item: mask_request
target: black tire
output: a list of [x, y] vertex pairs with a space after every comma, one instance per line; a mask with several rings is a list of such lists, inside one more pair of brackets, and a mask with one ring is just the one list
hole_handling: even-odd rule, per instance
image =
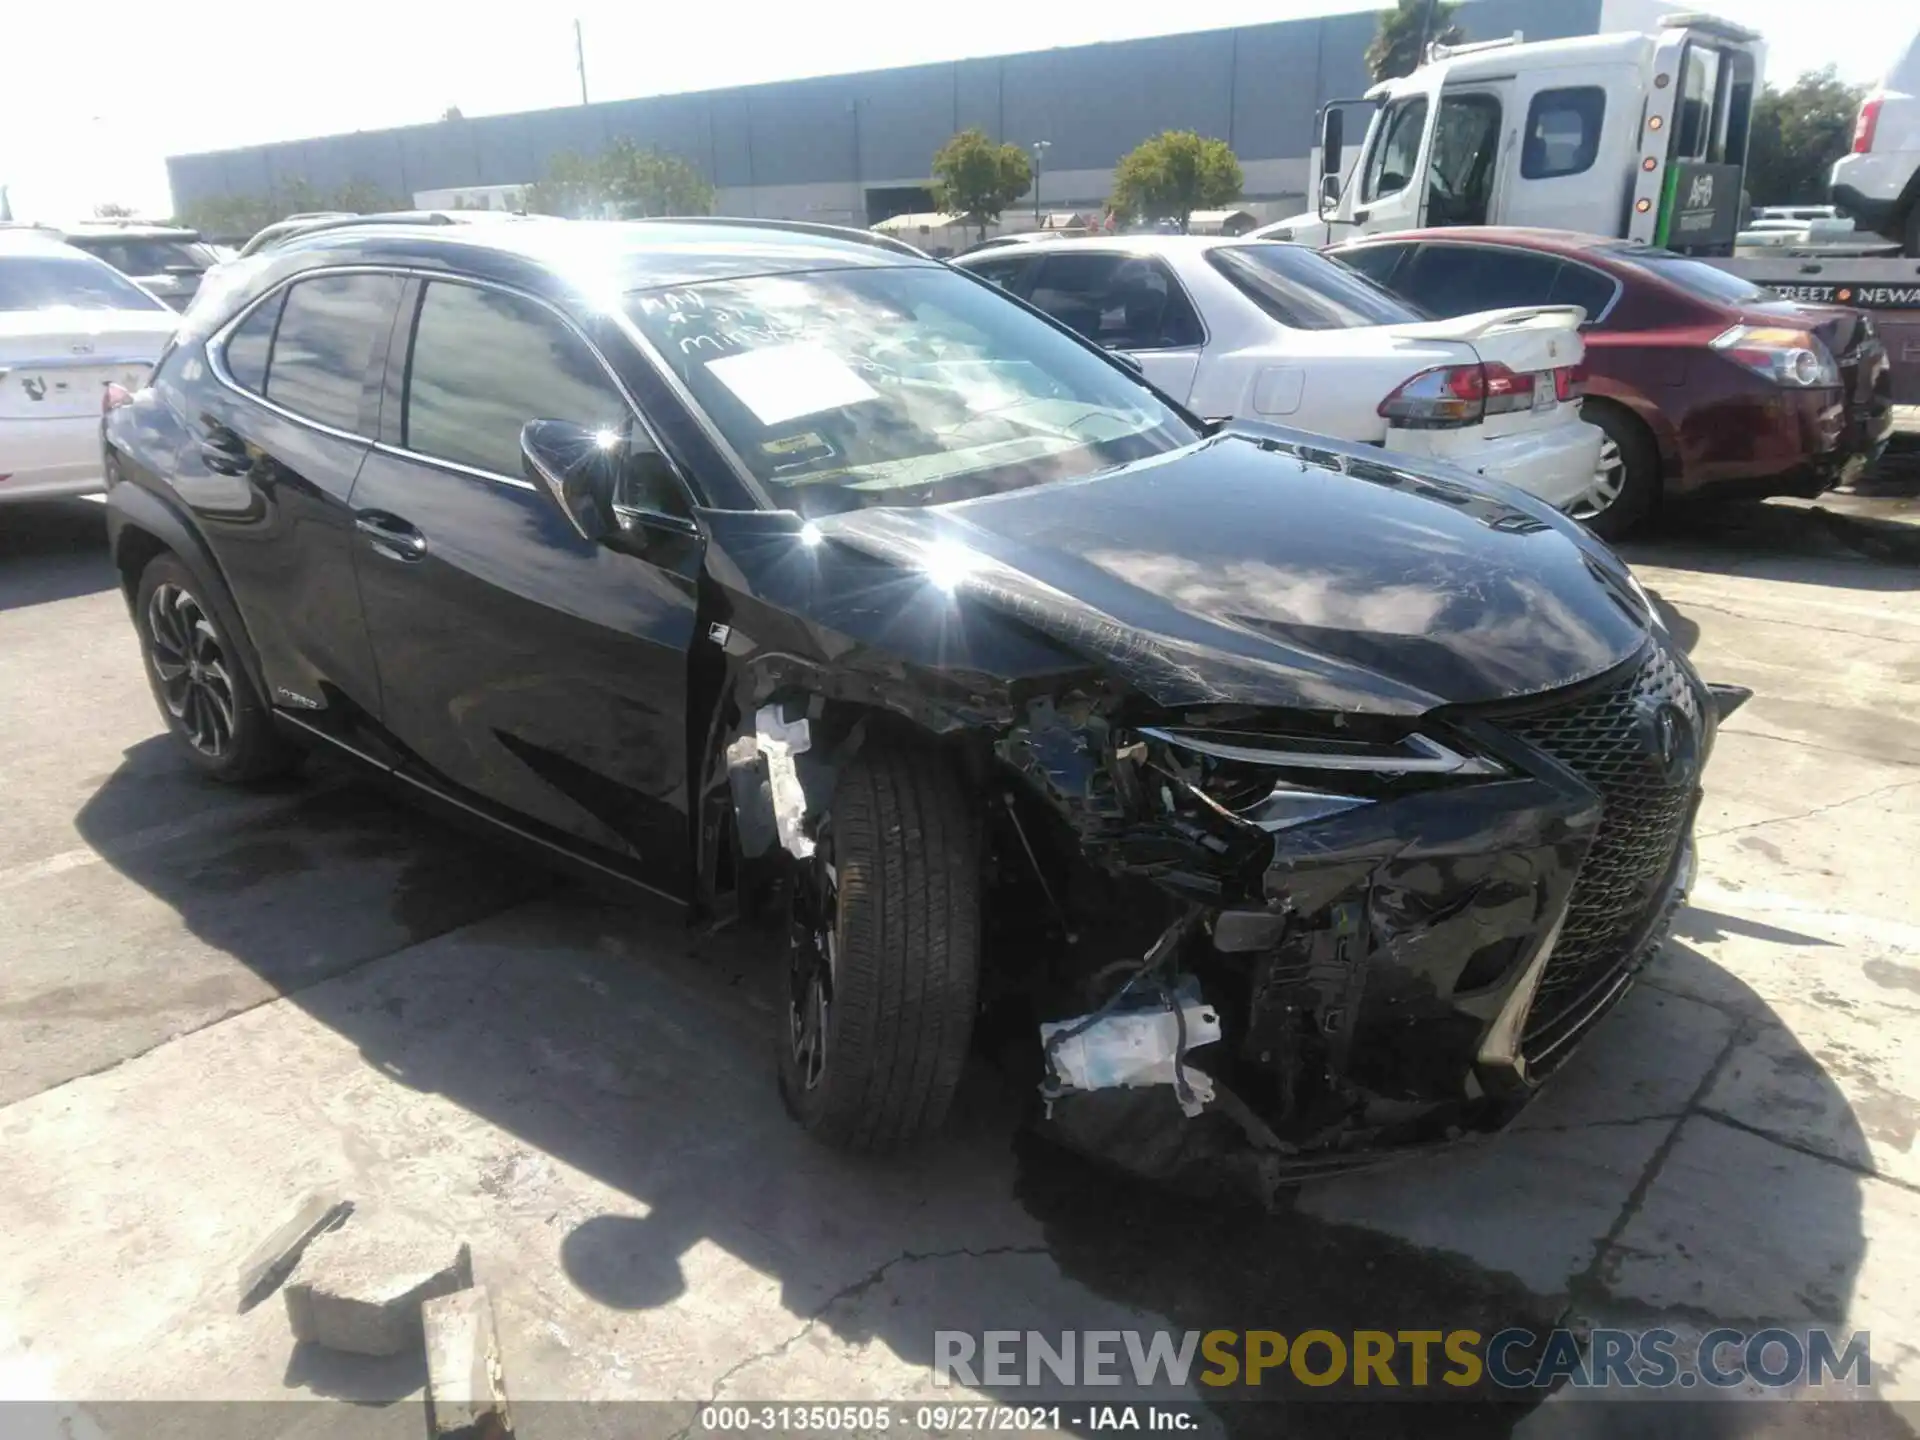
[[255, 692], [233, 642], [221, 626], [197, 576], [172, 554], [161, 554], [144, 568], [136, 591], [134, 617], [147, 678], [163, 720], [191, 766], [214, 779], [236, 784], [260, 780], [285, 772], [298, 756], [275, 730], [269, 715]]
[[[790, 1112], [812, 1135], [837, 1148], [864, 1153], [901, 1148], [934, 1133], [946, 1118], [969, 1049], [978, 993], [980, 938], [980, 857], [973, 812], [955, 775], [930, 752], [870, 741], [842, 771], [812, 859], [796, 878], [795, 914], [779, 1046], [779, 1086]], [[804, 1044], [809, 1017], [823, 1044], [816, 1049]], [[827, 925], [831, 925], [831, 962], [820, 963]]]
[[1570, 513], [1603, 539], [1614, 541], [1624, 538], [1643, 525], [1658, 508], [1662, 493], [1661, 465], [1657, 445], [1645, 425], [1629, 411], [1603, 402], [1586, 401], [1583, 410], [1583, 418], [1603, 431], [1603, 470], [1611, 460], [1617, 462], [1617, 492], [1604, 502], [1598, 484], [1594, 495], [1571, 508]]

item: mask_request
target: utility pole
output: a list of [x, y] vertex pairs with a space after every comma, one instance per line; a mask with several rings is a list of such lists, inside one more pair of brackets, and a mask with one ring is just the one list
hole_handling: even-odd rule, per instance
[[1041, 207], [1040, 184], [1043, 169], [1044, 153], [1050, 146], [1050, 140], [1035, 140], [1030, 146], [1034, 159], [1034, 217], [1036, 229], [1040, 226], [1041, 218]]
[[580, 85], [580, 103], [584, 105], [589, 104], [587, 79], [581, 21], [577, 18], [573, 21], [575, 33], [577, 67]]

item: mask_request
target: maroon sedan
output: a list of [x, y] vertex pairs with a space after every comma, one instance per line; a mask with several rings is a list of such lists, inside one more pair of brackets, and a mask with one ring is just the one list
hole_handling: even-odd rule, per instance
[[1853, 309], [1786, 302], [1710, 264], [1666, 251], [1570, 232], [1496, 228], [1459, 228], [1396, 233], [1335, 246], [1328, 252], [1439, 318], [1515, 305], [1576, 304], [1587, 310], [1585, 418], [1608, 435], [1594, 486], [1572, 513], [1604, 537], [1619, 537], [1652, 514], [1665, 499], [1818, 494], [1875, 459], [1893, 428], [1888, 360], [1869, 317]]

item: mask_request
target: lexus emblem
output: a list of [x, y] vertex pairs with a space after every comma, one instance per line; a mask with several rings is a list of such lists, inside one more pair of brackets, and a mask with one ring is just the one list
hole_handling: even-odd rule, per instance
[[1683, 709], [1669, 702], [1651, 702], [1642, 704], [1639, 729], [1642, 747], [1652, 765], [1669, 784], [1676, 784], [1688, 778], [1696, 767], [1698, 739], [1693, 722]]

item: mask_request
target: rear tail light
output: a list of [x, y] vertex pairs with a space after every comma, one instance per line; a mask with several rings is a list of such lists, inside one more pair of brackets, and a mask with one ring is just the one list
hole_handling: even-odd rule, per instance
[[1404, 429], [1460, 428], [1479, 423], [1488, 415], [1528, 410], [1533, 404], [1535, 376], [1514, 372], [1501, 363], [1437, 367], [1418, 373], [1391, 392], [1376, 410], [1378, 414]]
[[1558, 401], [1565, 402], [1581, 397], [1586, 393], [1587, 371], [1583, 363], [1571, 366], [1562, 367], [1553, 371], [1555, 394]]
[[107, 414], [123, 405], [131, 403], [134, 395], [120, 384], [110, 382], [104, 388], [102, 406], [102, 415]]
[[1710, 342], [1712, 348], [1735, 362], [1786, 388], [1834, 387], [1840, 384], [1839, 370], [1831, 354], [1815, 335], [1798, 329], [1733, 325]]
[[1872, 152], [1879, 117], [1884, 97], [1878, 93], [1865, 99], [1858, 114], [1851, 147], [1853, 153], [1865, 154]]

